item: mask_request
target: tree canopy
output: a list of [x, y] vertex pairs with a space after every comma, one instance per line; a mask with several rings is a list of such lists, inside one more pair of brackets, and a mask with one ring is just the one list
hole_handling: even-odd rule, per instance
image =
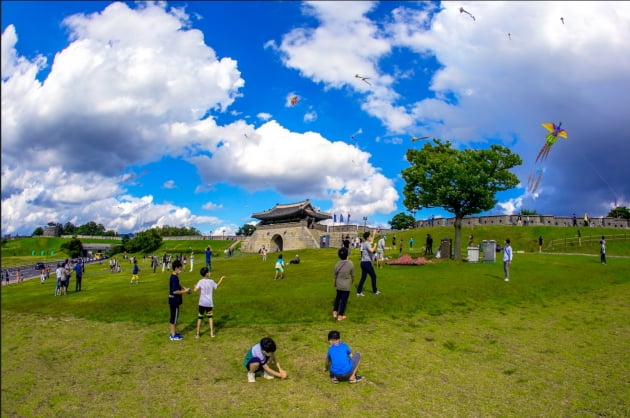
[[397, 214], [388, 222], [392, 229], [399, 230], [414, 228], [415, 226], [415, 221], [414, 217], [408, 214], [402, 212]]
[[625, 219], [630, 219], [630, 209], [626, 207], [622, 207], [620, 206], [613, 209], [609, 212], [607, 216], [609, 217]]
[[515, 187], [519, 182], [518, 177], [509, 170], [523, 163], [519, 155], [514, 154], [505, 146], [493, 145], [488, 149], [468, 149], [460, 150], [454, 149], [449, 141], [444, 142], [435, 138], [432, 143], [427, 143], [420, 149], [409, 149], [405, 156], [411, 167], [402, 170], [402, 177], [406, 183], [403, 190], [404, 204], [410, 211], [433, 207], [441, 207], [455, 215], [455, 237], [454, 250], [456, 259], [461, 258], [460, 244], [462, 218], [492, 209], [497, 204], [496, 193]]

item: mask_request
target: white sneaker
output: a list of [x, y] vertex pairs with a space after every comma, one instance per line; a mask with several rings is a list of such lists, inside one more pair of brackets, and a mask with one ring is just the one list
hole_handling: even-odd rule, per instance
[[265, 379], [270, 380], [275, 378], [274, 376], [265, 371], [264, 370], [263, 376]]
[[363, 296], [365, 295], [361, 292], [362, 293], [358, 293], [355, 295], [359, 296]]
[[505, 282], [509, 282], [509, 278], [505, 278]]
[[255, 383], [255, 373], [248, 372], [247, 375], [247, 379], [249, 383]]
[[378, 291], [374, 293], [376, 295], [380, 295], [381, 293], [382, 292]]

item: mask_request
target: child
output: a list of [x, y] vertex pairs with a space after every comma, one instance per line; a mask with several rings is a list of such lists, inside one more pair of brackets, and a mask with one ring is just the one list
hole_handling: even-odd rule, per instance
[[[244, 360], [244, 365], [247, 370], [247, 378], [249, 383], [255, 383], [256, 374], [262, 372], [264, 379], [272, 379], [276, 377], [283, 379], [288, 378], [288, 373], [282, 369], [275, 355], [276, 349], [276, 344], [270, 337], [265, 337], [260, 340], [260, 342], [248, 350]], [[278, 371], [273, 370], [268, 364], [274, 362], [278, 370]]]
[[511, 263], [513, 258], [513, 254], [510, 239], [509, 238], [505, 240], [505, 244], [503, 250], [503, 261], [504, 265], [505, 281], [509, 283], [509, 271]]
[[352, 353], [350, 347], [341, 341], [339, 331], [333, 330], [328, 333], [328, 340], [330, 345], [327, 354], [324, 372], [329, 371], [331, 382], [336, 384], [341, 380], [346, 380], [350, 383], [356, 383], [362, 380], [362, 376], [356, 375], [361, 358], [360, 353]]
[[183, 340], [183, 336], [176, 332], [176, 326], [179, 313], [179, 308], [183, 301], [182, 295], [186, 293], [190, 294], [191, 290], [188, 288], [182, 288], [178, 275], [181, 271], [182, 267], [181, 261], [177, 260], [172, 262], [173, 271], [170, 277], [169, 287], [170, 286], [169, 296], [170, 316], [169, 325], [170, 329], [169, 338], [172, 341], [176, 341]]
[[213, 325], [213, 292], [222, 282], [225, 276], [221, 277], [218, 283], [216, 283], [209, 277], [210, 273], [208, 268], [204, 267], [199, 271], [202, 278], [195, 286], [194, 291], [196, 292], [200, 290], [199, 306], [196, 338], [199, 338], [200, 334], [200, 329], [202, 320], [205, 316], [208, 319], [211, 337], [215, 337]]
[[139, 278], [138, 274], [139, 272], [139, 268], [137, 263], [137, 259], [134, 257], [133, 263], [132, 276], [130, 283], [131, 285], [134, 281], [135, 279], [137, 285], [139, 282]]
[[281, 253], [276, 260], [275, 269], [275, 275], [274, 280], [279, 279], [283, 279], [284, 273], [285, 264], [283, 259], [283, 255]]
[[348, 249], [344, 247], [339, 249], [338, 254], [340, 261], [335, 265], [334, 272], [334, 285], [336, 289], [336, 296], [333, 307], [333, 317], [339, 321], [346, 320], [345, 311], [347, 303], [354, 277], [354, 266], [351, 260], [348, 260]]

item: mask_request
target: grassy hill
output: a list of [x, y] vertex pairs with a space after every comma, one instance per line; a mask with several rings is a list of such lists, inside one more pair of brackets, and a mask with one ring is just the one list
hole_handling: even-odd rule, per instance
[[[331, 315], [336, 248], [300, 250], [301, 265], [288, 265], [285, 280], [274, 280], [273, 254], [266, 263], [256, 254], [214, 259], [212, 277], [227, 276], [216, 292], [214, 315], [216, 338], [210, 338], [207, 323], [202, 326], [201, 338], [195, 340], [198, 294], [185, 295], [178, 327], [185, 340], [168, 341], [168, 272], [153, 273], [146, 260], [140, 259], [140, 285], [130, 285], [130, 264], [123, 263], [123, 273], [110, 273], [105, 263], [87, 265], [82, 292], [74, 293], [74, 276], [68, 296], [54, 297], [54, 279], [42, 284], [37, 279], [2, 288], [2, 416], [126, 417], [131, 416], [250, 417], [255, 416], [346, 417], [465, 416], [629, 416], [628, 397], [630, 326], [628, 319], [630, 300], [630, 258], [616, 258], [603, 267], [595, 256], [532, 253], [516, 254], [509, 283], [504, 283], [501, 263], [466, 263], [441, 259], [422, 266], [387, 266], [377, 270], [380, 295], [372, 295], [368, 279], [365, 297], [350, 296], [346, 322], [335, 321]], [[362, 353], [360, 372], [365, 380], [357, 385], [331, 384], [322, 369], [328, 344], [326, 334], [336, 328], [353, 350]], [[247, 383], [242, 361], [248, 348], [267, 335], [278, 344], [278, 359], [290, 375], [290, 379]], [[535, 235], [523, 228], [502, 230], [475, 228], [475, 236], [500, 240], [507, 231], [519, 250], [518, 242]], [[182, 285], [193, 286], [200, 277], [197, 269], [180, 273]], [[426, 230], [414, 230], [396, 234], [404, 239], [414, 234], [417, 243]], [[351, 257], [359, 274], [359, 253], [354, 250]], [[436, 240], [449, 231], [434, 229]]]
[[[610, 255], [619, 255], [630, 256], [630, 230], [594, 227], [584, 228], [545, 226], [477, 226], [462, 228], [462, 257], [466, 256], [469, 235], [473, 235], [475, 246], [484, 240], [494, 240], [501, 246], [506, 238], [510, 238], [514, 251], [538, 252], [538, 237], [542, 235], [544, 242], [543, 252], [552, 252], [598, 254], [599, 248], [599, 241], [602, 235], [606, 236]], [[61, 244], [69, 239], [49, 237], [34, 237], [8, 241], [2, 247], [2, 266], [29, 264], [41, 261], [64, 259], [68, 257], [61, 249]], [[434, 240], [434, 254], [443, 239], [451, 239], [454, 243], [454, 228], [450, 226], [413, 229], [394, 232], [387, 237], [386, 245], [391, 247], [391, 238], [395, 234], [398, 244], [402, 238], [404, 245], [403, 253], [417, 257], [423, 255], [426, 234], [430, 233]], [[199, 256], [204, 253], [207, 245], [212, 245], [214, 257], [223, 257], [224, 250], [235, 242], [228, 240], [169, 240], [164, 242], [155, 253], [161, 256], [164, 252], [189, 256], [192, 250]], [[97, 242], [119, 244], [119, 240], [105, 239], [83, 239], [82, 242], [89, 243]], [[398, 249], [389, 248], [385, 254], [390, 257], [398, 257]], [[578, 245], [577, 236], [578, 229], [582, 236], [582, 246]], [[408, 243], [411, 237], [415, 238], [414, 248], [410, 249]]]

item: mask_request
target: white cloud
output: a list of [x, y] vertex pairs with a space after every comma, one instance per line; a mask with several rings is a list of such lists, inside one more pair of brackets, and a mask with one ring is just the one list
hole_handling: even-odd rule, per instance
[[222, 204], [218, 204], [211, 202], [206, 202], [202, 207], [203, 209], [208, 210], [214, 210], [223, 208], [223, 206]]
[[177, 186], [174, 180], [170, 179], [172, 180], [167, 180], [167, 181], [163, 183], [162, 188], [169, 189], [173, 189], [177, 187]]
[[263, 121], [267, 121], [271, 119], [272, 117], [273, 116], [269, 113], [265, 112], [261, 112], [257, 114], [257, 116], [258, 118]]
[[308, 123], [317, 120], [318, 116], [317, 112], [313, 110], [311, 110], [304, 114], [303, 120]]

